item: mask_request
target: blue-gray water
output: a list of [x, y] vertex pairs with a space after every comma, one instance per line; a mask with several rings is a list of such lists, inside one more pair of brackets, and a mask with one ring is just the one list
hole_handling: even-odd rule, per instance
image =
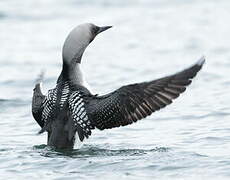
[[[230, 179], [230, 78], [229, 74], [230, 66], [230, 10], [230, 0], [224, 0], [132, 0], [125, 1], [119, 0], [77, 0], [42, 0], [38, 1], [26, 0], [21, 1], [13, 0], [0, 0], [0, 169], [1, 179], [103, 179], [115, 180], [120, 179], [130, 180], [143, 179]], [[99, 25], [114, 25], [113, 28], [99, 35], [88, 48], [85, 53], [82, 61], [86, 77], [94, 92], [102, 94], [109, 92], [125, 84], [149, 80], [179, 71], [195, 62], [200, 56], [205, 55], [207, 60], [205, 65], [186, 92], [170, 106], [135, 124], [125, 127], [103, 131], [95, 130], [90, 138], [85, 142], [80, 150], [58, 152], [46, 147], [46, 134], [38, 135], [39, 127], [31, 116], [31, 98], [34, 81], [42, 68], [46, 70], [44, 90], [54, 87], [57, 76], [61, 69], [61, 49], [66, 36], [73, 27], [84, 22], [92, 22]]]

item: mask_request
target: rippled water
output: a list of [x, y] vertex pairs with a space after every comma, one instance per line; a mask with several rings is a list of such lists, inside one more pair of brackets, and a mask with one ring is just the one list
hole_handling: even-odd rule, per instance
[[[230, 95], [229, 91], [230, 85], [229, 69], [230, 65], [230, 51], [229, 34], [230, 2], [226, 0], [217, 1], [213, 0], [135, 0], [131, 1], [113, 0], [74, 1], [48, 0], [32, 1], [0, 0], [0, 7], [0, 110], [0, 179], [100, 179], [190, 179], [230, 179], [230, 116], [229, 105]], [[61, 69], [61, 49], [66, 36], [73, 27], [84, 22], [92, 22], [99, 25], [115, 25], [112, 29], [98, 36], [86, 51], [82, 61], [88, 82], [92, 87], [93, 91], [102, 94], [113, 90], [124, 84], [154, 79], [180, 70], [193, 63], [202, 55], [206, 55], [207, 60], [203, 69], [186, 92], [170, 106], [137, 123], [130, 126], [104, 131], [95, 130], [90, 138], [83, 145], [80, 149], [71, 151], [56, 151], [46, 146], [46, 135], [37, 135], [39, 127], [31, 116], [31, 98], [34, 81], [41, 69], [46, 69], [46, 76], [44, 84], [45, 91], [54, 86], [57, 76]]]

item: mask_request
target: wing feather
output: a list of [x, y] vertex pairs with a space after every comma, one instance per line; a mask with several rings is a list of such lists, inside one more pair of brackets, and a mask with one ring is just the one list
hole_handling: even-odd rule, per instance
[[44, 125], [44, 121], [42, 119], [42, 112], [44, 108], [44, 102], [45, 102], [47, 97], [44, 95], [43, 94], [41, 90], [41, 84], [44, 76], [44, 72], [41, 72], [41, 73], [36, 80], [35, 88], [33, 89], [32, 106], [32, 114], [34, 118], [40, 126], [42, 128]]
[[88, 103], [89, 107], [88, 109], [90, 118], [95, 126], [100, 130], [107, 129], [115, 127], [124, 126], [132, 123], [144, 118], [172, 103], [179, 95], [185, 91], [187, 86], [192, 83], [192, 78], [194, 78], [205, 62], [204, 58], [192, 66], [180, 72], [173, 75], [158, 79], [153, 81], [133, 84], [124, 86], [113, 92], [109, 94], [102, 96], [97, 96]]

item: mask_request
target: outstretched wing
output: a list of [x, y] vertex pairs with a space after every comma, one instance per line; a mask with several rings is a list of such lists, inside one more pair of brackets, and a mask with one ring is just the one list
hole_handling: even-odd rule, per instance
[[42, 121], [42, 112], [44, 108], [44, 103], [47, 98], [46, 96], [42, 94], [41, 89], [41, 83], [43, 79], [44, 73], [42, 72], [39, 76], [37, 80], [36, 81], [35, 88], [33, 89], [32, 106], [32, 113], [34, 118], [40, 126], [42, 128], [44, 125], [44, 121]]
[[[48, 95], [46, 96], [42, 94], [41, 88], [41, 84], [44, 74], [43, 72], [42, 72], [36, 81], [35, 87], [33, 90], [32, 107], [32, 113], [34, 118], [40, 126], [41, 128], [44, 128], [45, 124], [50, 117], [51, 119], [52, 113], [52, 109], [55, 104], [56, 99], [56, 95], [57, 91], [56, 88], [48, 91]], [[44, 131], [43, 129], [40, 132], [40, 133]]]
[[100, 130], [127, 125], [142, 119], [156, 111], [172, 103], [172, 100], [176, 98], [185, 91], [187, 86], [191, 83], [191, 79], [195, 77], [197, 73], [202, 67], [206, 59], [202, 58], [194, 65], [188, 68], [183, 71], [170, 76], [158, 79], [153, 81], [140, 83], [124, 86], [113, 92], [107, 95], [96, 97], [89, 104], [89, 114], [93, 124], [95, 126]]

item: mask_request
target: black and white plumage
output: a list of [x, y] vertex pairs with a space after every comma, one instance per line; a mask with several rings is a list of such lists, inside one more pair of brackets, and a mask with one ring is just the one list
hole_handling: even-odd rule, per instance
[[113, 92], [103, 96], [93, 95], [90, 91], [85, 82], [80, 65], [83, 52], [90, 43], [94, 39], [96, 35], [110, 28], [112, 26], [99, 27], [92, 24], [82, 24], [71, 31], [64, 44], [63, 49], [63, 66], [62, 71], [58, 79], [56, 87], [48, 92], [47, 96], [42, 94], [40, 85], [42, 77], [39, 78], [35, 86], [34, 91], [32, 105], [32, 112], [35, 119], [42, 129], [40, 133], [48, 131], [48, 145], [60, 148], [73, 148], [76, 133], [81, 142], [90, 136], [92, 129], [97, 128], [101, 130], [127, 125], [144, 118], [172, 103], [172, 101], [185, 91], [187, 86], [191, 83], [192, 78], [194, 78], [205, 62], [204, 57], [192, 66], [176, 74], [148, 82], [139, 83], [123, 86]]
[[90, 134], [91, 136], [91, 129], [93, 129], [93, 128], [89, 119], [88, 115], [86, 111], [86, 108], [84, 100], [84, 93], [83, 95], [80, 91], [76, 91], [71, 94], [71, 95], [68, 102], [69, 102], [69, 107], [71, 116], [73, 119], [74, 126], [78, 129], [77, 130], [80, 140], [83, 141], [84, 137], [87, 137], [87, 139]]

